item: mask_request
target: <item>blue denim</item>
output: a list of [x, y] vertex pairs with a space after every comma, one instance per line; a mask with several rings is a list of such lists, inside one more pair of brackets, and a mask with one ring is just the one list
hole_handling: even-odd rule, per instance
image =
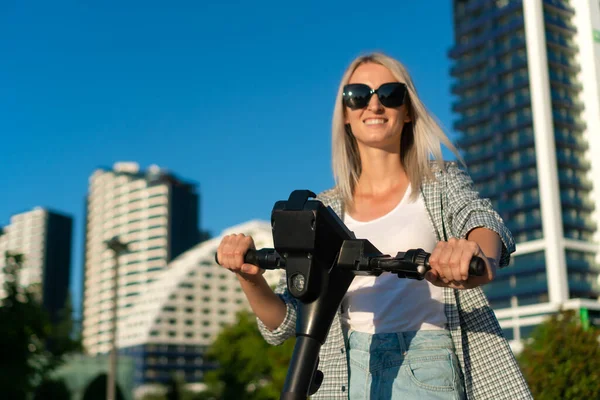
[[437, 400], [461, 400], [466, 398], [461, 371], [449, 331], [441, 330], [410, 332], [369, 334], [350, 330], [347, 340], [349, 363], [349, 400], [365, 399], [378, 400], [402, 399]]

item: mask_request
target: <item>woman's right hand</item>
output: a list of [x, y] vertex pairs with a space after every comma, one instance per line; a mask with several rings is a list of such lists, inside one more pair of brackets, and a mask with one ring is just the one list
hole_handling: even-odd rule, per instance
[[220, 265], [246, 279], [251, 279], [264, 273], [264, 270], [255, 265], [244, 263], [244, 256], [249, 249], [255, 249], [255, 245], [251, 236], [247, 236], [243, 234], [232, 234], [224, 236], [217, 250], [217, 258]]

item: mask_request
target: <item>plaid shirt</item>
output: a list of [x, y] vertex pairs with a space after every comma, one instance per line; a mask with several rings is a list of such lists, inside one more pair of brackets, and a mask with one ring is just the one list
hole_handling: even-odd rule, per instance
[[[468, 399], [489, 399], [498, 400], [533, 399], [514, 356], [482, 289], [478, 288], [464, 290], [444, 289], [445, 312], [458, 359], [463, 373], [464, 384]], [[501, 238], [503, 245], [499, 267], [506, 267], [515, 247], [513, 239], [500, 216], [494, 211], [489, 200], [479, 198], [468, 175], [453, 162], [446, 164], [446, 171], [440, 170], [435, 163], [431, 166], [437, 180], [423, 183], [421, 190], [436, 238], [442, 241], [451, 237], [464, 238], [473, 228], [484, 227], [497, 233]], [[348, 399], [348, 368], [346, 351], [339, 312], [334, 319], [326, 341], [320, 352], [319, 369], [324, 373], [324, 380], [319, 390], [311, 398], [315, 400], [322, 399]], [[288, 293], [284, 274], [275, 291], [287, 305], [287, 312], [283, 323], [275, 331], [270, 331], [257, 319], [259, 328], [267, 343], [278, 345], [295, 335], [297, 300]], [[318, 198], [324, 205], [329, 206], [343, 219], [343, 201], [334, 188], [320, 194]]]

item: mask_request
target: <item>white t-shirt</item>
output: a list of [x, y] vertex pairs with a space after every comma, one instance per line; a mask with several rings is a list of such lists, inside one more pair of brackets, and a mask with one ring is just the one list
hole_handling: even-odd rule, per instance
[[[356, 276], [350, 286], [342, 302], [342, 323], [344, 328], [367, 333], [384, 333], [446, 329], [447, 320], [444, 311], [443, 288], [437, 287], [425, 280], [420, 281], [411, 279], [398, 278], [397, 275], [385, 272], [378, 277], [372, 276]], [[410, 249], [421, 248], [427, 252], [432, 252], [437, 242], [430, 219], [421, 194], [415, 202], [409, 201], [411, 186], [409, 185], [403, 198], [397, 206], [386, 215], [367, 222], [356, 221], [346, 214], [343, 221], [357, 238], [367, 239], [382, 253], [394, 256], [400, 251], [404, 252]]]

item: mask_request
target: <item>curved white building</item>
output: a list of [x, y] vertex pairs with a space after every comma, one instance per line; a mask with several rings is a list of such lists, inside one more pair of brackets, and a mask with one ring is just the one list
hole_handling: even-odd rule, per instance
[[[160, 272], [145, 292], [136, 298], [127, 318], [119, 320], [117, 344], [121, 353], [133, 356], [136, 365], [135, 386], [152, 383], [164, 383], [175, 373], [184, 375], [187, 382], [202, 381], [203, 371], [210, 366], [204, 365], [202, 356], [205, 349], [216, 337], [222, 327], [235, 321], [236, 312], [249, 306], [234, 274], [215, 263], [214, 255], [223, 235], [233, 232], [252, 235], [257, 248], [273, 247], [272, 232], [269, 222], [252, 221], [228, 229], [218, 237], [202, 243], [185, 252], [171, 262], [166, 269]], [[268, 271], [264, 275], [272, 286], [277, 283], [282, 271]]]

